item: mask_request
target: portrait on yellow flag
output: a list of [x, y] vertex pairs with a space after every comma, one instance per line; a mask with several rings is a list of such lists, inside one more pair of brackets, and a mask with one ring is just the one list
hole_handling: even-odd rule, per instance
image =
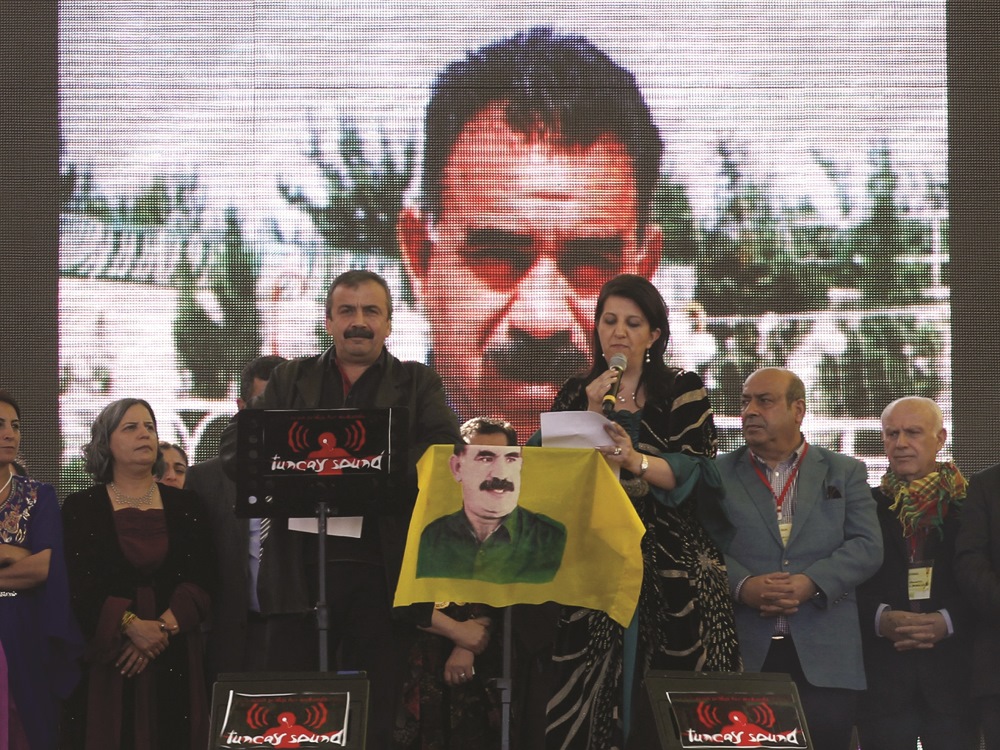
[[470, 445], [456, 446], [440, 445], [429, 448], [418, 464], [419, 493], [410, 524], [403, 564], [395, 599], [395, 606], [427, 601], [476, 601], [494, 606], [551, 601], [602, 610], [624, 626], [629, 623], [638, 601], [642, 572], [640, 541], [645, 530], [612, 470], [596, 450]]

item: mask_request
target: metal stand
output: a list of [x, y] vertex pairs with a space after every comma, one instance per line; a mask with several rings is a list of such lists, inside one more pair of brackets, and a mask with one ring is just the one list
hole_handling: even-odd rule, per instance
[[318, 646], [319, 662], [319, 673], [325, 673], [329, 671], [328, 635], [329, 625], [329, 617], [326, 593], [326, 546], [328, 507], [326, 502], [321, 500], [316, 503], [317, 527], [318, 596], [315, 609], [319, 642]]
[[502, 675], [489, 681], [499, 692], [501, 703], [501, 741], [500, 746], [501, 750], [509, 750], [510, 744], [510, 714], [512, 686], [512, 608], [508, 606], [504, 610], [504, 616], [502, 650]]

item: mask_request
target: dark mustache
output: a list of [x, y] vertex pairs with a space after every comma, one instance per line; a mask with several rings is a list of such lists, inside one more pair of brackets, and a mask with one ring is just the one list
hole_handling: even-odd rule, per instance
[[483, 481], [478, 488], [483, 491], [503, 491], [512, 492], [516, 489], [514, 485], [511, 481], [501, 478], [492, 478]]
[[569, 377], [585, 370], [589, 364], [587, 356], [573, 345], [569, 331], [561, 331], [540, 338], [516, 329], [510, 332], [507, 341], [487, 348], [484, 353], [484, 361], [496, 369], [497, 373], [504, 379], [531, 382], [546, 382], [560, 385]]
[[364, 326], [350, 326], [344, 333], [344, 338], [359, 338], [374, 339], [374, 332]]

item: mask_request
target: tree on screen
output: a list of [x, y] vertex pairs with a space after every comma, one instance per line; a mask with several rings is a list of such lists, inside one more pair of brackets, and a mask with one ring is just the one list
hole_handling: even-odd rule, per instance
[[[923, 322], [946, 297], [946, 187], [927, 178], [924, 214], [914, 212], [900, 197], [900, 178], [887, 147], [873, 148], [864, 202], [851, 202], [847, 174], [817, 152], [813, 157], [836, 188], [841, 221], [838, 226], [823, 219], [808, 196], [778, 208], [764, 180], [749, 176], [747, 153], [723, 141], [717, 151], [720, 161], [717, 215], [699, 236], [697, 298], [717, 320], [711, 326], [720, 347], [708, 370], [708, 386], [719, 414], [737, 414], [738, 406], [727, 393], [738, 393], [742, 377], [757, 367], [771, 365], [792, 367], [817, 390], [819, 412], [836, 417], [871, 417], [900, 393], [938, 397], [942, 386], [938, 371], [945, 337], [938, 323]], [[778, 323], [772, 313], [792, 316]]]
[[[60, 170], [60, 215], [70, 236], [97, 234], [97, 243], [85, 242], [78, 246], [73, 242], [63, 243], [60, 255], [60, 273], [65, 276], [160, 284], [169, 282], [180, 255], [178, 248], [185, 247], [201, 229], [205, 205], [201, 198], [196, 175], [182, 175], [174, 177], [157, 176], [131, 190], [108, 196], [98, 188], [89, 169], [68, 162]], [[95, 243], [101, 252], [91, 251]]]
[[825, 305], [828, 280], [806, 261], [812, 249], [793, 245], [789, 240], [789, 232], [774, 207], [768, 185], [748, 175], [745, 165], [748, 155], [724, 140], [716, 147], [720, 162], [718, 211], [713, 225], [704, 230], [697, 263], [698, 275], [697, 297], [710, 315], [757, 314], [766, 312], [785, 313], [819, 309]]
[[207, 253], [209, 260], [204, 281], [193, 271], [185, 249], [178, 264], [176, 279], [178, 298], [173, 334], [179, 368], [190, 377], [189, 390], [192, 397], [211, 400], [227, 398], [232, 384], [237, 381], [243, 365], [261, 353], [260, 316], [257, 304], [257, 285], [259, 276], [260, 260], [252, 244], [245, 241], [241, 222], [235, 209], [231, 207], [225, 211], [225, 229], [220, 247]]
[[681, 183], [673, 180], [671, 176], [666, 172], [661, 175], [653, 196], [651, 206], [651, 222], [660, 227], [663, 233], [663, 252], [665, 261], [674, 264], [694, 264], [698, 256], [698, 244], [697, 229], [686, 187]]
[[[341, 126], [336, 155], [332, 156], [325, 152], [316, 133], [311, 136], [307, 158], [320, 171], [327, 193], [322, 201], [314, 201], [307, 196], [304, 189], [279, 182], [277, 189], [283, 199], [309, 217], [322, 241], [327, 261], [324, 268], [325, 282], [330, 282], [336, 273], [349, 267], [368, 267], [371, 262], [401, 264], [401, 258], [395, 232], [397, 218], [402, 206], [403, 197], [414, 171], [415, 149], [413, 142], [406, 142], [398, 156], [384, 133], [375, 159], [369, 157], [357, 126], [349, 122]], [[402, 299], [412, 303], [412, 293], [406, 276], [402, 275]]]
[[858, 284], [867, 300], [896, 296], [893, 288], [898, 282], [896, 258], [903, 250], [901, 240], [901, 211], [896, 201], [898, 178], [892, 169], [887, 148], [883, 148], [872, 157], [877, 165], [867, 184], [867, 189], [870, 207], [868, 216], [856, 227], [854, 245], [857, 259], [861, 263]]
[[943, 383], [941, 378], [942, 334], [931, 325], [893, 315], [875, 313], [864, 317], [857, 325], [846, 327], [847, 345], [842, 355], [837, 357], [825, 356], [818, 367], [824, 412], [830, 416], [877, 416], [888, 403], [903, 395], [923, 396], [935, 400], [941, 395]]

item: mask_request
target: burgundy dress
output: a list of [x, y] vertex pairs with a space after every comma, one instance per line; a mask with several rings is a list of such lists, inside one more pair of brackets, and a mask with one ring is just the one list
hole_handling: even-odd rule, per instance
[[[73, 605], [87, 640], [84, 680], [68, 704], [64, 746], [89, 750], [205, 748], [208, 735], [208, 700], [205, 688], [200, 627], [207, 615], [213, 565], [204, 516], [198, 499], [192, 494], [160, 484], [164, 510], [113, 509], [104, 485], [68, 496], [63, 506], [67, 557]], [[124, 678], [114, 664], [127, 640], [120, 630], [121, 615], [128, 609], [142, 619], [155, 620], [169, 607], [181, 627], [166, 649], [136, 677]]]

